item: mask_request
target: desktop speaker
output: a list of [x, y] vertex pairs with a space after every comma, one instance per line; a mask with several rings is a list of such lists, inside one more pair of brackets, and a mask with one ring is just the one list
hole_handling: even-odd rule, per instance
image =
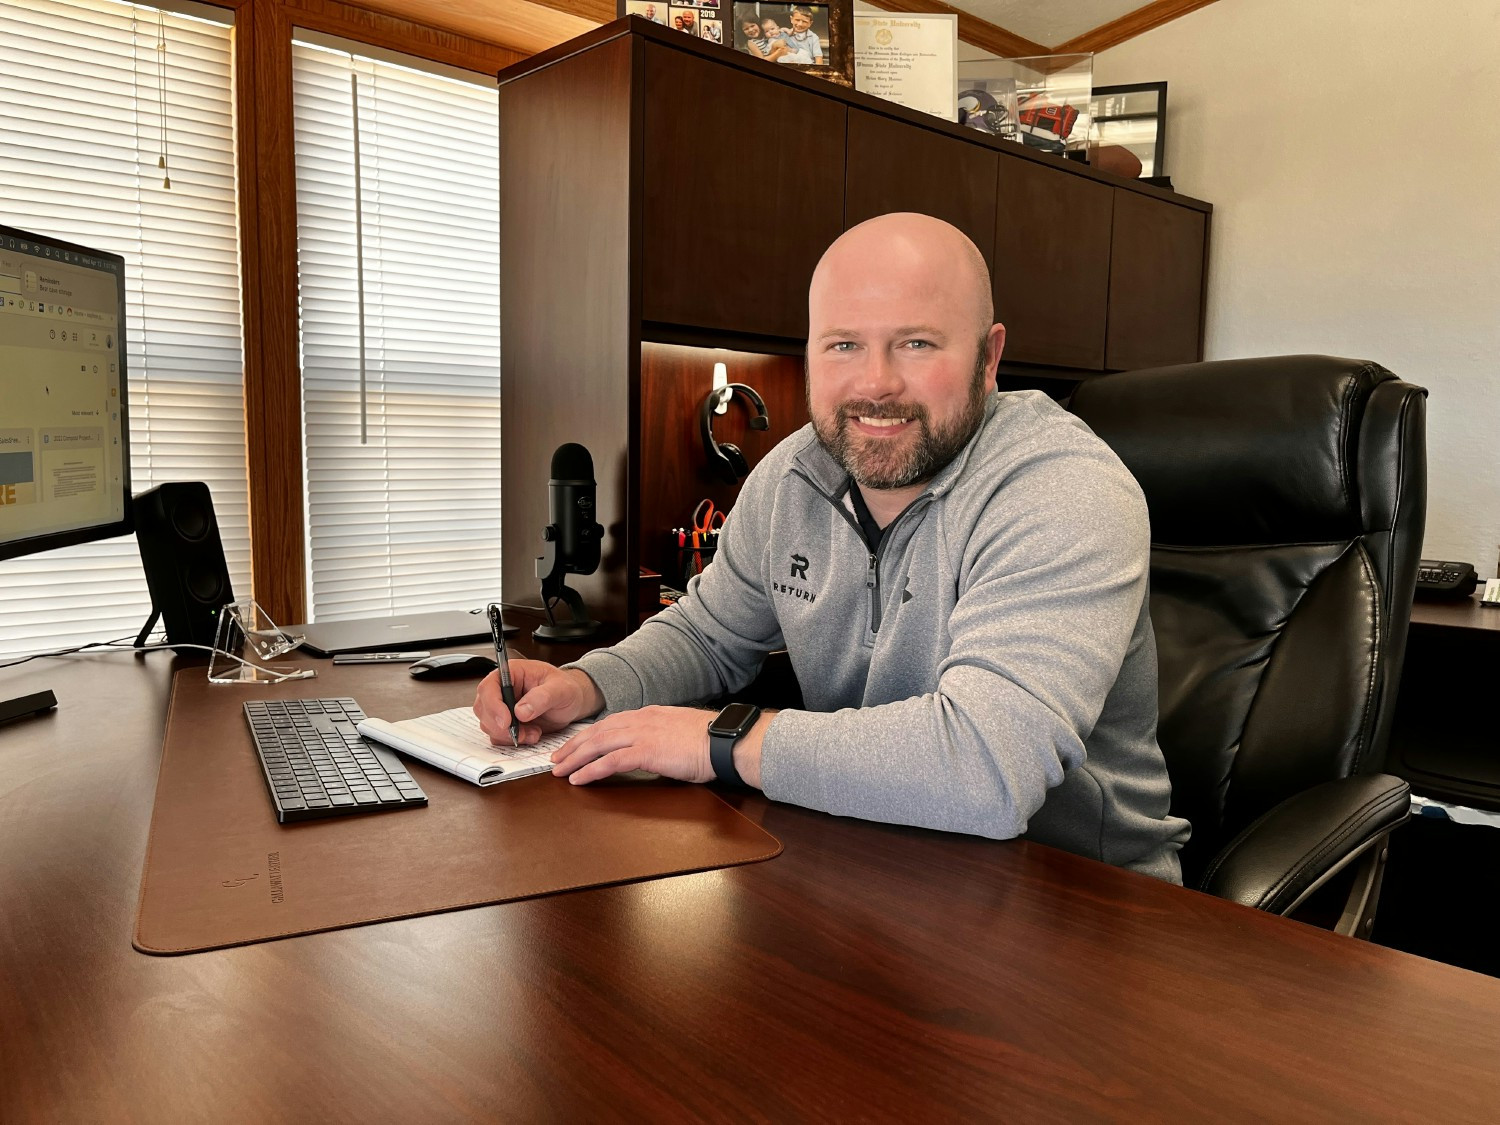
[[201, 482], [167, 482], [134, 497], [133, 507], [136, 535], [155, 614], [161, 614], [169, 643], [211, 646], [215, 640], [219, 608], [235, 599], [208, 486]]

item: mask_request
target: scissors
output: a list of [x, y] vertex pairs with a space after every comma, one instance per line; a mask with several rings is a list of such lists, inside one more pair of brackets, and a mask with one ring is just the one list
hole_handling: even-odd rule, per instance
[[725, 521], [725, 515], [722, 510], [718, 510], [710, 499], [705, 498], [699, 502], [694, 511], [691, 544], [693, 549], [692, 560], [692, 573], [701, 573], [703, 569], [703, 558], [699, 548], [712, 550], [717, 547], [718, 530], [722, 527]]
[[715, 535], [725, 522], [725, 512], [717, 509], [711, 499], [705, 498], [698, 503], [693, 513], [693, 532], [700, 542], [710, 535]]

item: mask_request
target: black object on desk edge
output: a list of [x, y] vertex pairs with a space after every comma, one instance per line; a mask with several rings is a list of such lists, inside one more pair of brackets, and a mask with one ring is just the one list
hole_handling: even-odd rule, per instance
[[43, 691], [7, 700], [0, 700], [0, 724], [27, 717], [41, 714], [56, 708], [57, 700], [52, 690], [46, 689]]

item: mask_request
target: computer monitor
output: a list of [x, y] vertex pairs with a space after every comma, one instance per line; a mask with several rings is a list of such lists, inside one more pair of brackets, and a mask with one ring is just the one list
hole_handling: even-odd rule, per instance
[[[120, 256], [0, 224], [0, 560], [130, 533], [133, 527], [129, 469], [124, 262]], [[49, 710], [57, 704], [51, 690], [13, 699], [0, 698], [0, 723]]]
[[124, 260], [118, 255], [0, 225], [0, 560], [128, 533], [132, 531], [128, 436]]

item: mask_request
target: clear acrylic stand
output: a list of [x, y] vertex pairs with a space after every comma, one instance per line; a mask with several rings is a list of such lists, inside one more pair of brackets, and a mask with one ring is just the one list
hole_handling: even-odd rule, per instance
[[263, 666], [270, 661], [300, 646], [305, 637], [289, 635], [274, 623], [256, 601], [248, 600], [224, 605], [219, 614], [217, 631], [207, 675], [210, 683], [221, 684], [257, 683], [266, 684], [315, 677], [314, 669], [275, 669]]

